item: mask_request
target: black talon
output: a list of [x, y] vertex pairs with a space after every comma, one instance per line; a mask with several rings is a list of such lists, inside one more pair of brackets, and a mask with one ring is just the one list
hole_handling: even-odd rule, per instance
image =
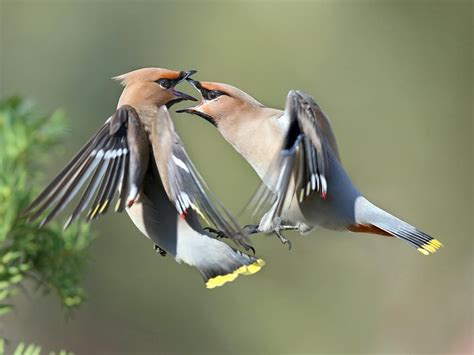
[[167, 255], [167, 252], [161, 248], [157, 245], [155, 243], [154, 248], [154, 250], [158, 252], [159, 252], [160, 255], [164, 257]]
[[203, 230], [204, 230], [216, 235], [214, 236], [217, 238], [229, 238], [221, 231], [217, 230], [213, 228], [207, 227], [203, 228]]
[[291, 250], [292, 244], [291, 246], [291, 241], [284, 236], [280, 231], [281, 230], [276, 230], [274, 231], [277, 236], [281, 242], [283, 244], [287, 244], [288, 246], [288, 250]]
[[253, 255], [255, 255], [256, 251], [254, 247], [241, 241], [238, 243], [247, 251], [251, 251]]
[[246, 235], [250, 235], [252, 234], [259, 233], [259, 225], [258, 225], [252, 224], [254, 225], [247, 225], [242, 228], [242, 229]]
[[[215, 235], [216, 238], [228, 238], [228, 236], [221, 231], [215, 229], [210, 227], [206, 227], [202, 229]], [[255, 255], [255, 248], [248, 244], [242, 241], [237, 242], [247, 251], [251, 250], [254, 255]]]

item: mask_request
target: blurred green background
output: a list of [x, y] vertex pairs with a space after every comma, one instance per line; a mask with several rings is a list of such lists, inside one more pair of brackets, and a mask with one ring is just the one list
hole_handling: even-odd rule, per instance
[[[282, 107], [289, 89], [302, 89], [313, 95], [331, 117], [346, 170], [368, 198], [441, 240], [446, 248], [427, 258], [397, 240], [317, 230], [304, 238], [290, 233], [294, 247], [290, 252], [273, 237], [258, 236], [253, 239], [259, 255], [267, 261], [267, 266], [259, 273], [212, 291], [206, 289], [197, 271], [154, 253], [151, 243], [142, 236], [125, 215], [108, 215], [94, 224], [98, 237], [93, 246], [84, 284], [89, 296], [88, 303], [68, 320], [55, 298], [30, 291], [18, 298], [17, 311], [8, 316], [2, 330], [11, 341], [26, 340], [50, 349], [65, 348], [80, 354], [254, 354], [385, 353], [468, 353], [473, 347], [473, 311], [472, 82], [472, 1], [186, 1], [42, 1], [0, 0], [0, 96], [20, 94], [34, 100], [44, 113], [61, 106], [71, 119], [70, 139], [64, 149], [51, 152], [55, 162], [48, 169], [45, 184], [113, 111], [122, 88], [108, 78], [144, 66], [199, 70], [196, 79], [225, 82], [238, 86], [269, 106]], [[175, 122], [192, 158], [212, 189], [234, 213], [238, 213], [259, 183], [253, 171], [206, 121], [191, 116], [174, 114]]]

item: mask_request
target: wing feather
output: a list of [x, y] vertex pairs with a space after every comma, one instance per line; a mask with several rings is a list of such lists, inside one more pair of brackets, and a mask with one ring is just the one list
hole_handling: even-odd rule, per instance
[[107, 128], [105, 124], [97, 133], [92, 136], [80, 150], [67, 164], [64, 168], [38, 196], [27, 208], [24, 212], [27, 213], [31, 211], [44, 202], [48, 197], [52, 193], [58, 188], [58, 184], [65, 179], [65, 175], [69, 174], [86, 159], [92, 149], [93, 142], [99, 139], [107, 132]]
[[300, 91], [289, 91], [284, 114], [289, 117], [289, 126], [284, 139], [282, 148], [278, 155], [271, 164], [266, 176], [267, 185], [262, 184], [250, 202], [254, 214], [272, 205], [276, 206], [270, 210], [274, 213], [271, 219], [276, 221], [282, 218], [285, 208], [289, 207], [291, 202], [295, 197], [300, 204], [314, 192], [320, 193], [321, 198], [325, 199], [327, 195], [327, 171], [329, 155], [327, 150], [332, 150], [334, 156], [340, 160], [336, 141], [328, 118], [312, 97]]
[[247, 249], [251, 248], [237, 221], [210, 190], [198, 172], [188, 155], [181, 140], [175, 130], [167, 109], [162, 107], [159, 114], [159, 119], [153, 129], [153, 149], [158, 169], [168, 196], [175, 206], [180, 215], [185, 218], [188, 210], [195, 211], [211, 227], [222, 232], [227, 236], [234, 240]]
[[128, 115], [132, 108], [123, 106], [118, 109], [90, 139], [25, 211], [25, 215], [31, 220], [35, 220], [46, 213], [40, 225], [47, 224], [67, 207], [78, 193], [83, 189], [81, 197], [77, 205], [63, 227], [66, 228], [72, 223], [77, 220], [88, 207], [93, 199], [92, 208], [87, 215], [90, 220], [98, 214], [104, 214], [109, 204], [118, 190], [125, 191], [127, 182], [129, 154], [127, 140]]

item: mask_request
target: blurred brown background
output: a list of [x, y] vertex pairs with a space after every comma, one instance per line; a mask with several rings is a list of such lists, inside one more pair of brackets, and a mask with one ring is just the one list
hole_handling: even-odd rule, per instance
[[[8, 317], [3, 329], [9, 339], [34, 342], [48, 349], [66, 348], [79, 354], [262, 354], [375, 353], [466, 353], [472, 350], [473, 339], [472, 70], [472, 1], [176, 1], [42, 1], [4, 0], [0, 2], [0, 96], [18, 93], [36, 101], [43, 113], [62, 106], [71, 120], [71, 131], [64, 151], [50, 152], [56, 158], [46, 174], [49, 179], [114, 110], [121, 88], [108, 78], [144, 66], [199, 70], [196, 79], [227, 82], [242, 88], [269, 106], [282, 107], [288, 89], [302, 89], [312, 94], [331, 117], [346, 168], [358, 187], [373, 201], [440, 239], [446, 246], [438, 253], [427, 258], [397, 240], [316, 230], [305, 238], [291, 233], [293, 248], [289, 253], [274, 237], [254, 237], [258, 254], [268, 265], [256, 276], [246, 277], [217, 290], [206, 290], [198, 272], [155, 253], [152, 246], [123, 215], [109, 215], [94, 224], [97, 235], [84, 281], [90, 300], [68, 321], [54, 296], [44, 296], [31, 290], [28, 295], [20, 296], [17, 311]], [[191, 116], [174, 114], [175, 122], [192, 158], [213, 190], [234, 213], [238, 213], [257, 186], [257, 176], [208, 123]]]

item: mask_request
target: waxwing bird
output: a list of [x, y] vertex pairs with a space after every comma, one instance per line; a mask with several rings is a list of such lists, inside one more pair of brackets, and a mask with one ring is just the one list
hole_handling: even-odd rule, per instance
[[202, 274], [209, 289], [233, 280], [240, 274], [251, 274], [259, 271], [264, 262], [231, 247], [203, 228], [200, 218], [211, 228], [222, 232], [247, 249], [251, 248], [236, 221], [210, 192], [190, 160], [179, 137], [176, 132], [167, 108], [179, 101], [196, 99], [175, 89], [176, 84], [192, 75], [196, 71], [176, 71], [158, 68], [144, 68], [116, 77], [124, 87], [115, 112], [72, 159], [58, 175], [31, 204], [24, 212], [32, 221], [44, 216], [40, 225], [45, 225], [61, 212], [82, 189], [82, 196], [65, 224], [65, 228], [81, 217], [91, 221], [107, 212], [113, 201], [117, 199], [115, 211], [126, 211], [138, 229], [153, 242], [162, 255], [170, 254], [178, 261], [196, 267]]
[[282, 234], [282, 230], [297, 230], [305, 234], [317, 226], [335, 230], [344, 230], [396, 237], [408, 243], [425, 255], [433, 253], [443, 245], [439, 241], [369, 202], [355, 187], [342, 165], [335, 137], [327, 116], [313, 98], [300, 91], [290, 91], [287, 97], [285, 111], [266, 107], [248, 94], [237, 88], [230, 85], [210, 82], [202, 82], [187, 79], [201, 93], [202, 101], [196, 106], [177, 112], [185, 112], [200, 116], [214, 125], [222, 135], [250, 164], [262, 180], [263, 184], [254, 197], [251, 204], [255, 210], [266, 211], [259, 224], [245, 227], [249, 233], [262, 232], [266, 233], [275, 232], [283, 243], [290, 243]]

